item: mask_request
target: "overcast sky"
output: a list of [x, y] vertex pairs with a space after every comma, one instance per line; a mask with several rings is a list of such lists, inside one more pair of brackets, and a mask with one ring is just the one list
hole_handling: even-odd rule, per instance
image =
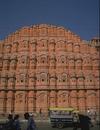
[[99, 0], [0, 0], [0, 39], [3, 39], [9, 34], [16, 31], [16, 30], [21, 28], [25, 26], [30, 26], [36, 24], [51, 24], [59, 26], [62, 26], [70, 30], [78, 35], [83, 39], [85, 40], [89, 40], [94, 37], [97, 36], [98, 36], [99, 28]]

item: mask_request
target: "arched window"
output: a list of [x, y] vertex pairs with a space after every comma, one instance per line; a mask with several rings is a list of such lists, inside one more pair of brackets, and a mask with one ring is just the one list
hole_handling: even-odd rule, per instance
[[75, 58], [75, 68], [80, 70], [81, 68], [82, 70], [82, 59], [80, 55], [76, 55]]
[[60, 27], [58, 27], [57, 30], [57, 36], [64, 36], [65, 34], [65, 32], [64, 28]]
[[77, 82], [77, 78], [75, 73], [71, 73], [70, 76], [70, 88], [76, 88]]
[[75, 61], [74, 56], [68, 56], [68, 68], [70, 69], [74, 69], [75, 67]]
[[6, 109], [7, 107], [7, 112], [11, 111], [10, 112], [14, 109], [14, 95], [12, 91], [8, 91], [7, 96], [7, 104]]
[[60, 55], [60, 61], [62, 64], [66, 64], [66, 56], [62, 55], [61, 57]]
[[52, 66], [56, 65], [56, 59], [55, 55], [51, 55], [49, 59], [50, 66]]
[[30, 52], [35, 52], [37, 47], [37, 40], [35, 39], [31, 41], [30, 44]]
[[88, 88], [94, 88], [94, 78], [92, 74], [89, 74], [85, 76], [85, 87]]
[[73, 50], [73, 43], [72, 42], [68, 42], [67, 45], [67, 50], [68, 52], [72, 52]]
[[61, 81], [64, 83], [68, 82], [67, 81], [67, 74], [66, 73], [62, 73], [61, 76]]
[[100, 69], [99, 57], [97, 56], [98, 57], [93, 57], [92, 60], [92, 67], [95, 71], [96, 70]]
[[48, 46], [49, 44], [49, 51], [55, 51], [55, 44], [56, 44], [54, 39], [52, 39], [51, 41], [50, 39]]
[[84, 69], [89, 69], [90, 70], [92, 66], [91, 58], [89, 57], [85, 57], [87, 56], [83, 57], [83, 66], [82, 64], [83, 68]]
[[69, 96], [68, 92], [65, 92], [61, 91], [63, 92], [58, 92], [58, 107], [63, 106], [68, 106], [69, 104]]
[[96, 106], [96, 93], [93, 91], [91, 90], [86, 93], [87, 101], [86, 99], [87, 103], [87, 108], [97, 107]]
[[61, 41], [57, 41], [56, 44], [56, 50], [63, 51], [65, 51], [66, 47], [65, 41], [59, 40]]
[[40, 111], [40, 107], [44, 113], [47, 109], [47, 105], [48, 101], [47, 97], [47, 93], [42, 91], [43, 92], [37, 92], [36, 96], [37, 98], [37, 104], [36, 102], [37, 111]]
[[30, 58], [30, 67], [31, 69], [35, 69], [37, 61], [36, 56], [37, 55], [32, 55]]
[[46, 73], [42, 73], [40, 74], [41, 80], [41, 82], [45, 82], [49, 79], [48, 78]]
[[56, 92], [55, 91], [51, 91], [50, 94], [49, 98], [50, 104], [49, 108], [50, 107], [56, 107]]
[[[27, 110], [26, 101], [26, 96], [25, 92], [23, 92], [19, 91], [15, 93], [15, 111], [18, 113], [22, 113], [22, 112]], [[24, 104], [26, 105], [23, 105]]]
[[37, 51], [47, 51], [48, 47], [48, 41], [46, 39], [42, 39], [38, 41], [37, 46]]
[[46, 55], [42, 54], [44, 55], [40, 55], [38, 59], [38, 62], [41, 64], [47, 64], [48, 63], [48, 59], [47, 55]]
[[18, 47], [19, 43], [18, 42], [14, 42], [12, 48], [12, 52], [17, 52], [18, 51]]
[[80, 47], [79, 43], [74, 43], [74, 51], [75, 53], [79, 53], [80, 51]]
[[22, 84], [27, 83], [28, 82], [27, 77], [28, 75], [25, 73], [20, 73], [18, 74], [17, 75], [17, 83]]
[[49, 79], [48, 74], [44, 72], [39, 72], [41, 73], [37, 73], [36, 78], [37, 76], [36, 84], [38, 85], [36, 86], [40, 88], [47, 87], [46, 85], [48, 84]]
[[18, 57], [14, 56], [12, 58], [11, 56], [10, 63], [10, 68], [12, 69], [16, 69], [17, 65], [17, 58]]
[[9, 44], [4, 46], [5, 53], [10, 53], [11, 51], [11, 45]]

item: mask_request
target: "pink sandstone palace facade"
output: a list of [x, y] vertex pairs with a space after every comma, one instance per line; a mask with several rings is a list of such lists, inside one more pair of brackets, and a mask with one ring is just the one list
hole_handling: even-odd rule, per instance
[[50, 107], [73, 107], [78, 109], [82, 111], [86, 111], [87, 109], [92, 107], [98, 111], [99, 109], [99, 91], [100, 93], [99, 84], [99, 77], [100, 79], [99, 70], [100, 69], [99, 62], [99, 51], [93, 46], [85, 41], [80, 39], [80, 37], [68, 30], [62, 27], [52, 26], [54, 25], [39, 24], [41, 25], [34, 25], [30, 27], [25, 27], [16, 31], [10, 35], [0, 42], [0, 113], [8, 113], [12, 111], [16, 113], [23, 113], [27, 111], [30, 112], [38, 112], [42, 109], [42, 112], [47, 112]]

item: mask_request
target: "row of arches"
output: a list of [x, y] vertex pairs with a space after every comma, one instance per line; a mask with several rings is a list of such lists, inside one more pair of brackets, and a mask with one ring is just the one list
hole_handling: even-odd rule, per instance
[[38, 66], [52, 67], [56, 67], [57, 68], [58, 66], [65, 67], [70, 69], [74, 68], [72, 69], [99, 69], [99, 59], [98, 57], [94, 58], [90, 58], [85, 56], [86, 57], [82, 56], [84, 57], [78, 56], [75, 57], [72, 55], [73, 56], [69, 55], [70, 56], [62, 55], [55, 55], [57, 56], [53, 55], [50, 56], [43, 54], [38, 56], [34, 55], [30, 56], [30, 57], [26, 55], [22, 55], [17, 58], [17, 56], [14, 56], [10, 58], [11, 57], [5, 57], [5, 58], [0, 60], [0, 64], [3, 69], [16, 69], [17, 67], [21, 67], [21, 66], [25, 68], [29, 68], [30, 66], [30, 70], [32, 67], [32, 69], [37, 67]]
[[18, 72], [15, 76], [15, 73], [9, 73], [9, 75], [5, 74], [2, 74], [1, 77], [0, 84], [1, 88], [4, 87], [8, 87], [8, 88], [12, 87], [16, 87], [18, 85], [26, 86], [34, 88], [34, 87], [36, 88], [45, 86], [46, 88], [50, 87], [48, 88], [57, 88], [55, 87], [63, 89], [64, 88], [98, 88], [99, 84], [99, 75], [89, 74], [85, 75], [84, 73], [79, 73], [77, 74], [73, 73], [67, 74], [69, 73], [51, 73], [43, 72], [39, 72], [35, 74], [36, 73], [29, 73], [29, 75], [26, 71], [26, 73]]
[[78, 91], [57, 91], [59, 92], [53, 91], [49, 92], [45, 91], [36, 91], [38, 92], [31, 91], [27, 92], [26, 90], [25, 92], [19, 91], [21, 92], [16, 92], [8, 91], [7, 93], [3, 91], [0, 92], [0, 100], [1, 105], [0, 106], [0, 113], [4, 111], [9, 112], [12, 110], [19, 113], [21, 112], [24, 113], [26, 111], [34, 112], [33, 111], [37, 112], [41, 109], [45, 112], [51, 107], [70, 107], [78, 108], [78, 109], [83, 111], [87, 110], [87, 108], [93, 107], [97, 109], [99, 112], [99, 93], [96, 91], [91, 90], [86, 92], [81, 90], [82, 91], [76, 92]]
[[54, 51], [54, 52], [58, 51], [62, 51], [66, 52], [64, 51], [71, 52], [80, 53], [84, 52], [90, 54], [96, 53], [96, 48], [95, 48], [88, 44], [84, 43], [80, 44], [80, 42], [75, 42], [71, 41], [61, 40], [58, 41], [54, 39], [49, 40], [45, 39], [35, 39], [31, 41], [25, 40], [17, 42], [18, 41], [11, 43], [13, 44], [6, 44], [4, 45], [4, 49], [5, 53], [18, 52], [23, 51], [27, 51], [25, 52], [29, 51], [31, 52], [35, 51], [39, 52], [37, 51]]

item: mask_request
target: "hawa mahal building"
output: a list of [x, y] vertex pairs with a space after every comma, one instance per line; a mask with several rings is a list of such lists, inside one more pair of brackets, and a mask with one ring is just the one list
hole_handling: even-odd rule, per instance
[[32, 112], [39, 112], [40, 110], [43, 112], [48, 112], [49, 107], [73, 107], [78, 109], [85, 112], [88, 108], [93, 108], [99, 111], [99, 98], [100, 100], [99, 94], [100, 90], [99, 85], [99, 79], [100, 77], [99, 72], [100, 68], [99, 61], [99, 52], [97, 48], [90, 42], [85, 41], [80, 39], [81, 38], [69, 30], [62, 27], [44, 24], [34, 25], [30, 27], [24, 27], [9, 35], [3, 40], [0, 41], [0, 113], [6, 113], [13, 112], [17, 113]]

